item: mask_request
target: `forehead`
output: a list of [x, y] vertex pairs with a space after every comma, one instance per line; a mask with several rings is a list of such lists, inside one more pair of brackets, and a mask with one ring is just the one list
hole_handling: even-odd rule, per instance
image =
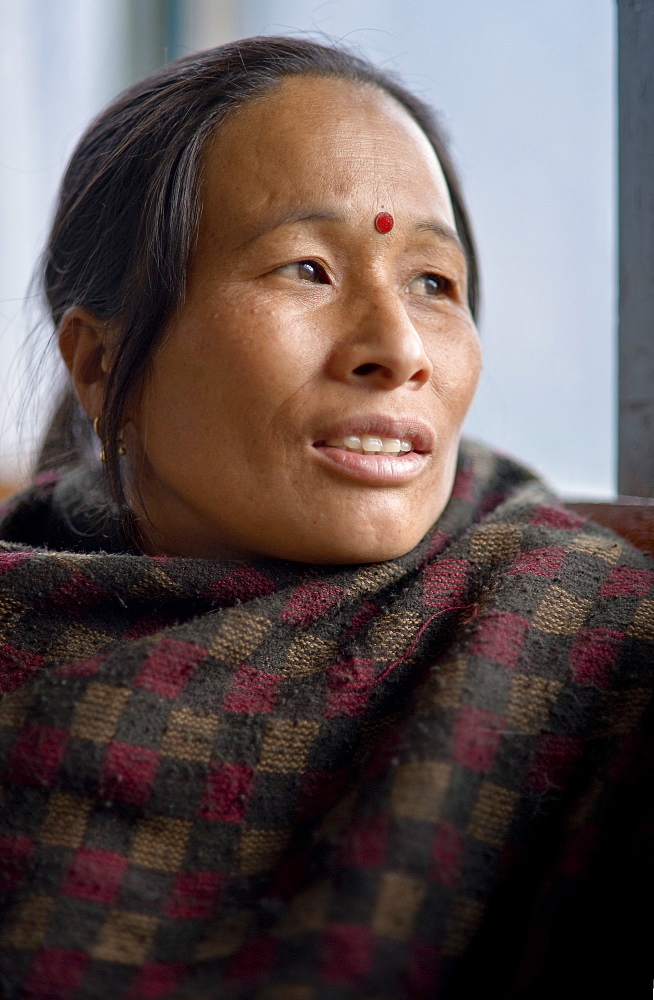
[[339, 208], [370, 203], [369, 209], [409, 210], [434, 215], [453, 228], [454, 220], [447, 185], [433, 147], [416, 122], [394, 98], [374, 86], [335, 79], [302, 76], [286, 78], [270, 92], [245, 104], [218, 130], [207, 151], [204, 174], [204, 196], [205, 212], [220, 201], [223, 227], [257, 214], [283, 211], [290, 201], [339, 202]]

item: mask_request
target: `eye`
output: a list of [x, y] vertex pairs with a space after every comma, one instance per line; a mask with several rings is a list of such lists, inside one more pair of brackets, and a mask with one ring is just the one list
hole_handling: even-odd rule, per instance
[[422, 296], [435, 297], [449, 294], [452, 289], [452, 282], [443, 276], [431, 273], [425, 273], [417, 276], [408, 283], [407, 290], [413, 294]]
[[312, 260], [301, 260], [292, 262], [277, 269], [278, 273], [312, 283], [317, 284], [329, 284], [330, 280], [325, 268], [317, 262]]

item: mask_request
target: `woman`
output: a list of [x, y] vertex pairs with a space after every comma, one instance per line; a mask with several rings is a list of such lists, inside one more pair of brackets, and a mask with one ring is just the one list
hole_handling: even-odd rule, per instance
[[8, 505], [1, 523], [4, 700], [0, 709], [4, 781], [2, 979], [5, 997], [253, 997], [271, 999], [473, 996], [482, 986], [504, 996], [534, 996], [608, 983], [625, 985], [625, 961], [636, 978], [644, 953], [631, 909], [643, 885], [647, 805], [643, 721], [650, 700], [654, 573], [644, 555], [566, 512], [528, 471], [458, 437], [480, 370], [475, 252], [458, 184], [438, 130], [424, 107], [380, 72], [343, 52], [304, 41], [267, 38], [242, 42], [175, 62], [124, 94], [90, 127], [69, 164], [45, 258], [44, 286], [70, 380], [45, 441], [34, 485]]

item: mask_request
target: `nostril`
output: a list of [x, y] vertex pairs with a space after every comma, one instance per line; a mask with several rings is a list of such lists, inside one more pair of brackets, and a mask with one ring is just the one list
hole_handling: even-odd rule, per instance
[[366, 363], [359, 366], [353, 370], [355, 375], [366, 376], [375, 372], [383, 367], [376, 363]]

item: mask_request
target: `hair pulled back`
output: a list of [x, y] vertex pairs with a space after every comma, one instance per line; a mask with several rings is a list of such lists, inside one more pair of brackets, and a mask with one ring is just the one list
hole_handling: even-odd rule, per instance
[[[111, 494], [122, 512], [127, 511], [117, 444], [127, 402], [137, 397], [154, 351], [167, 326], [184, 301], [187, 267], [197, 234], [200, 214], [200, 182], [204, 151], [212, 134], [236, 108], [266, 93], [286, 77], [301, 75], [335, 78], [374, 85], [395, 98], [417, 122], [430, 141], [441, 164], [451, 198], [457, 229], [467, 255], [469, 276], [469, 304], [475, 316], [478, 298], [478, 269], [470, 223], [457, 178], [442, 134], [431, 110], [387, 74], [365, 60], [339, 49], [300, 38], [262, 37], [242, 40], [176, 60], [124, 92], [91, 124], [75, 149], [62, 182], [56, 213], [43, 261], [42, 283], [55, 329], [69, 307], [84, 307], [110, 326], [114, 339], [114, 361], [108, 375], [100, 430], [106, 453], [106, 470]], [[58, 402], [43, 442], [37, 464], [39, 471], [91, 461], [91, 421], [78, 405], [70, 385]]]

